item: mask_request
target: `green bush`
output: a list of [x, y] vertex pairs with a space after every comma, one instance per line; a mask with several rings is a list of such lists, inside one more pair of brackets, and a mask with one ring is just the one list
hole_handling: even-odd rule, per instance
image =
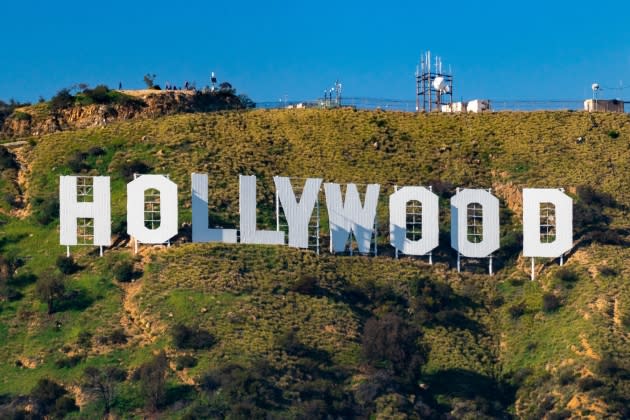
[[558, 380], [559, 384], [565, 386], [571, 383], [575, 380], [575, 375], [573, 371], [573, 368], [569, 366], [564, 368], [558, 372]]
[[73, 355], [75, 356], [64, 357], [55, 361], [55, 366], [58, 368], [72, 368], [79, 364], [83, 359], [83, 356], [79, 355]]
[[516, 319], [520, 317], [525, 314], [526, 308], [526, 302], [522, 301], [518, 303], [513, 305], [508, 308], [508, 311], [512, 319]]
[[182, 370], [185, 368], [191, 368], [196, 366], [197, 364], [197, 360], [194, 356], [188, 355], [181, 355], [183, 356], [178, 356], [175, 361], [176, 361], [176, 369], [178, 370]]
[[44, 198], [38, 197], [33, 200], [34, 208], [34, 216], [37, 222], [43, 225], [48, 225], [59, 217], [59, 199], [55, 196], [51, 196]]
[[561, 301], [559, 297], [552, 293], [545, 293], [542, 297], [542, 305], [543, 311], [548, 312], [552, 312], [557, 310], [561, 305]]
[[603, 382], [593, 377], [589, 376], [581, 378], [577, 382], [578, 388], [582, 391], [589, 391], [602, 386], [604, 385]]
[[46, 378], [41, 378], [31, 392], [30, 396], [34, 402], [36, 411], [32, 414], [36, 415], [32, 418], [41, 418], [47, 416], [54, 418], [64, 418], [69, 412], [78, 410], [74, 399], [68, 395], [67, 389], [50, 379]]
[[181, 323], [174, 326], [171, 333], [174, 346], [179, 349], [193, 349], [197, 350], [202, 349], [207, 349], [211, 347], [216, 343], [216, 339], [209, 331], [197, 328], [190, 328]]
[[38, 298], [43, 302], [47, 304], [48, 314], [52, 314], [54, 311], [54, 304], [64, 297], [65, 289], [65, 282], [59, 275], [52, 272], [44, 272], [38, 277], [35, 287], [35, 291]]
[[32, 116], [28, 113], [20, 111], [15, 111], [12, 118], [18, 121], [30, 121], [32, 120]]
[[59, 91], [51, 98], [50, 102], [50, 106], [51, 110], [55, 111], [72, 107], [75, 102], [75, 97], [71, 94], [69, 89], [65, 88]]
[[82, 350], [87, 351], [92, 347], [92, 337], [93, 337], [92, 333], [91, 333], [87, 331], [81, 331], [78, 336], [77, 339], [77, 346], [82, 349]]
[[66, 418], [67, 415], [72, 412], [79, 411], [79, 407], [77, 406], [74, 398], [68, 395], [64, 395], [55, 402], [54, 408], [51, 413], [51, 418], [59, 419]]
[[106, 85], [99, 85], [92, 89], [85, 89], [82, 94], [93, 103], [98, 104], [107, 104], [111, 102], [111, 97], [108, 95], [110, 91]]
[[91, 169], [90, 165], [88, 165], [85, 161], [87, 154], [83, 152], [77, 152], [68, 160], [67, 164], [71, 170], [75, 173], [79, 173]]
[[576, 282], [579, 278], [578, 274], [576, 273], [572, 270], [566, 267], [561, 267], [556, 271], [555, 276], [557, 279], [566, 282]]
[[128, 338], [123, 329], [119, 328], [120, 329], [115, 329], [109, 336], [109, 342], [113, 344], [123, 344], [127, 343]]
[[294, 292], [306, 295], [316, 295], [319, 290], [319, 286], [317, 277], [313, 276], [305, 275], [299, 278], [298, 281], [291, 286], [291, 290]]
[[128, 282], [132, 280], [135, 276], [134, 265], [132, 261], [127, 260], [123, 260], [114, 265], [113, 272], [114, 276], [118, 281], [123, 282]]
[[618, 131], [614, 130], [609, 130], [607, 134], [611, 139], [617, 139], [619, 137], [620, 133]]
[[165, 376], [168, 366], [167, 356], [163, 350], [152, 359], [140, 366], [133, 376], [140, 382], [140, 389], [145, 401], [146, 408], [154, 412], [163, 402], [165, 397], [166, 387], [166, 380]]
[[77, 265], [72, 256], [59, 256], [56, 261], [56, 265], [60, 272], [64, 274], [69, 275], [73, 274], [79, 270], [79, 265]]

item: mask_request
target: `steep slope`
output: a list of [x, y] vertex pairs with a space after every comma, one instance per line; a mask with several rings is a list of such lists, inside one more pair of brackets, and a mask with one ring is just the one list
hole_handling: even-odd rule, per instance
[[[27, 174], [6, 167], [0, 184], [7, 203], [3, 204], [0, 250], [4, 261], [19, 261], [5, 277], [0, 316], [0, 393], [12, 398], [30, 393], [39, 378], [50, 377], [78, 393], [86, 366], [118, 366], [131, 373], [164, 348], [170, 364], [166, 395], [158, 407], [166, 417], [257, 416], [262, 410], [289, 418], [333, 413], [342, 417], [437, 417], [449, 413], [457, 418], [510, 417], [528, 418], [582, 416], [623, 418], [630, 393], [630, 299], [627, 267], [630, 191], [625, 175], [630, 173], [630, 119], [625, 115], [562, 112], [426, 115], [345, 110], [234, 111], [216, 114], [191, 114], [116, 123], [99, 128], [62, 132], [31, 139], [19, 151], [21, 161], [30, 163]], [[238, 226], [238, 174], [257, 174], [260, 227], [275, 228], [272, 175], [293, 176], [295, 185], [311, 175], [330, 181], [382, 184], [378, 211], [379, 257], [334, 255], [265, 246], [190, 244], [190, 172], [209, 173], [210, 224]], [[34, 281], [55, 267], [55, 259], [65, 251], [59, 244], [55, 208], [59, 175], [76, 173], [112, 176], [112, 213], [116, 244], [102, 259], [90, 248], [72, 249], [81, 269], [67, 277], [67, 297], [51, 316], [36, 296]], [[554, 261], [538, 261], [536, 282], [528, 281], [528, 266], [520, 255], [521, 187], [562, 187], [575, 197], [575, 248], [562, 269]], [[135, 259], [124, 235], [125, 183], [133, 172], [168, 174], [179, 186], [181, 234], [171, 248], [144, 247]], [[465, 260], [463, 273], [457, 273], [448, 238], [448, 200], [457, 187], [491, 187], [501, 201], [502, 248], [495, 257], [496, 275], [486, 275], [485, 261]], [[425, 258], [394, 258], [387, 236], [387, 197], [396, 185], [432, 185], [440, 197], [441, 243], [430, 266]], [[118, 413], [146, 414], [142, 381], [121, 381], [113, 410]], [[215, 341], [205, 349], [178, 346], [173, 330], [177, 324], [211, 332]], [[112, 269], [131, 260], [137, 273], [131, 285], [118, 282]], [[81, 407], [85, 416], [99, 412], [103, 404], [88, 397]], [[18, 194], [28, 199], [31, 211], [10, 212]], [[395, 354], [382, 348], [384, 331], [394, 331]], [[321, 245], [328, 246], [327, 215], [322, 205]], [[93, 335], [87, 347], [80, 345], [79, 333], [87, 331]]]

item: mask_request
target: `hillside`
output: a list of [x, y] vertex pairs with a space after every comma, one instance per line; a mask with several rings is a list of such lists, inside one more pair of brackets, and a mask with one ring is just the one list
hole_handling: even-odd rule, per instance
[[[630, 402], [630, 296], [628, 256], [630, 189], [630, 118], [624, 114], [558, 112], [419, 115], [365, 111], [311, 109], [183, 114], [127, 121], [27, 138], [25, 145], [0, 150], [0, 296], [0, 413], [10, 415], [23, 411], [72, 418], [95, 418], [110, 410], [112, 416], [139, 418], [265, 418], [354, 418], [628, 418]], [[258, 175], [259, 226], [275, 229], [273, 176], [322, 177], [327, 181], [382, 184], [378, 210], [379, 256], [333, 255], [281, 247], [190, 243], [190, 176], [192, 172], [209, 173], [210, 225], [238, 226], [238, 174]], [[72, 248], [76, 264], [63, 275], [65, 248], [59, 246], [57, 193], [60, 174], [111, 175], [114, 245], [101, 259], [92, 247]], [[537, 260], [537, 281], [529, 281], [529, 262], [521, 257], [521, 191], [522, 187], [563, 187], [574, 199], [575, 246], [562, 268], [555, 261]], [[167, 174], [179, 186], [180, 232], [172, 247], [143, 247], [136, 257], [125, 234], [125, 185], [134, 172]], [[496, 255], [494, 276], [486, 275], [486, 261], [464, 260], [462, 273], [455, 270], [455, 252], [450, 249], [448, 200], [458, 187], [490, 187], [501, 202], [501, 249]], [[440, 245], [430, 266], [426, 258], [394, 258], [388, 239], [387, 197], [396, 185], [431, 185], [440, 196]], [[56, 296], [50, 315], [39, 285], [54, 272], [65, 281], [65, 291]], [[114, 394], [106, 399], [89, 381], [95, 367]], [[322, 205], [321, 245], [329, 245], [327, 216]], [[41, 378], [51, 379], [67, 390], [68, 397]]]
[[100, 127], [118, 121], [142, 118], [153, 118], [180, 113], [207, 112], [222, 110], [251, 108], [254, 104], [244, 95], [237, 96], [235, 89], [218, 90], [214, 92], [194, 90], [157, 90], [153, 89], [135, 90], [110, 90], [106, 85], [99, 85], [92, 89], [86, 88], [73, 94], [67, 89], [63, 89], [49, 100], [32, 105], [6, 104], [0, 100], [0, 138], [15, 138], [29, 136], [38, 136], [66, 130]]

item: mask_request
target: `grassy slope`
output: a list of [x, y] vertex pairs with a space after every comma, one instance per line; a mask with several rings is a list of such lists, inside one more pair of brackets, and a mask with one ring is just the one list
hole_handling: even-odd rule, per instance
[[[463, 309], [477, 327], [427, 326], [423, 341], [432, 348], [425, 370], [426, 377], [447, 403], [457, 391], [443, 388], [439, 376], [459, 369], [497, 379], [530, 367], [533, 371], [515, 397], [520, 400], [512, 410], [531, 415], [545, 394], [556, 393], [556, 409], [568, 407], [576, 414], [606, 410], [594, 394], [582, 400], [575, 384], [561, 385], [554, 379], [559, 366], [568, 366], [579, 376], [596, 369], [597, 358], [607, 354], [629, 364], [628, 331], [619, 320], [630, 313], [626, 247], [591, 245], [580, 248], [566, 264], [580, 273], [580, 280], [569, 286], [554, 278], [555, 267], [549, 266], [534, 284], [527, 281], [522, 261], [510, 262], [494, 276], [454, 272], [446, 243], [435, 267], [413, 259], [316, 256], [310, 252], [253, 246], [183, 245], [147, 255], [141, 290], [131, 299], [139, 310], [130, 324], [122, 303], [123, 290], [116, 286], [108, 267], [130, 250], [114, 249], [101, 259], [77, 249], [78, 260], [85, 268], [71, 278], [71, 287], [79, 291], [85, 304], [71, 306], [49, 318], [25, 275], [19, 286], [26, 297], [16, 302], [3, 302], [0, 314], [0, 393], [27, 393], [39, 377], [50, 376], [69, 384], [77, 380], [86, 364], [119, 363], [130, 369], [145, 361], [154, 349], [171, 346], [165, 331], [176, 321], [196, 322], [211, 329], [221, 339], [217, 348], [198, 354], [200, 364], [184, 374], [194, 379], [206, 369], [232, 361], [247, 363], [259, 356], [284, 366], [292, 360], [275, 349], [273, 340], [294, 325], [302, 325], [298, 337], [306, 344], [330, 352], [336, 362], [349, 366], [353, 382], [361, 378], [359, 340], [364, 315], [343, 299], [344, 286], [370, 281], [400, 289], [414, 276], [429, 275], [447, 281], [457, 293], [474, 303]], [[273, 194], [272, 175], [319, 176], [334, 182], [381, 183], [380, 227], [387, 229], [386, 197], [394, 185], [415, 185], [438, 179], [458, 186], [507, 188], [560, 186], [569, 190], [584, 183], [611, 194], [619, 203], [630, 206], [630, 186], [624, 176], [630, 172], [630, 120], [623, 114], [547, 113], [507, 113], [472, 115], [419, 115], [375, 112], [301, 110], [179, 115], [160, 119], [118, 123], [101, 129], [64, 132], [35, 139], [27, 154], [31, 167], [27, 195], [44, 198], [56, 195], [59, 174], [70, 174], [67, 157], [97, 145], [106, 148], [106, 155], [88, 159], [93, 175], [112, 175], [114, 219], [124, 219], [124, 183], [117, 171], [123, 162], [139, 159], [148, 163], [155, 173], [167, 173], [179, 185], [180, 223], [190, 221], [190, 172], [207, 172], [210, 176], [210, 199], [214, 221], [227, 226], [238, 224], [238, 174], [257, 174], [261, 226], [271, 226]], [[63, 250], [58, 244], [56, 222], [49, 227], [4, 216], [8, 223], [0, 227], [3, 254], [26, 257], [22, 273], [38, 274], [49, 269]], [[136, 335], [127, 345], [97, 347], [78, 367], [58, 369], [53, 362], [76, 349], [76, 337], [82, 329], [101, 335], [122, 325]], [[305, 274], [315, 276], [326, 292], [323, 296], [307, 296], [286, 290]], [[542, 292], [558, 289], [566, 303], [554, 314], [540, 312]], [[519, 229], [518, 208], [506, 194], [503, 198], [504, 233]], [[513, 321], [507, 308], [519, 301], [526, 302], [526, 314]], [[131, 389], [118, 405], [128, 409], [139, 408]], [[628, 216], [617, 210], [612, 225], [628, 227]], [[617, 269], [616, 276], [603, 276], [597, 268], [604, 266]], [[18, 358], [37, 364], [31, 369], [15, 367]], [[447, 203], [443, 199], [441, 210], [446, 220]], [[58, 319], [64, 324], [60, 331], [53, 326]], [[608, 134], [611, 130], [621, 134], [615, 140]], [[387, 251], [386, 238], [382, 235], [383, 251]]]

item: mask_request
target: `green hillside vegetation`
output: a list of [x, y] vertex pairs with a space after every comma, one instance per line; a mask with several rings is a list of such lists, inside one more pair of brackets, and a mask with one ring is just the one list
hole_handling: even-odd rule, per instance
[[[23, 413], [60, 418], [96, 418], [107, 413], [122, 417], [211, 418], [323, 418], [327, 413], [336, 418], [550, 418], [628, 418], [630, 402], [630, 252], [628, 248], [630, 191], [630, 119], [624, 114], [557, 112], [419, 115], [338, 109], [334, 110], [261, 110], [180, 115], [115, 123], [102, 128], [68, 131], [28, 139], [25, 146], [0, 151], [0, 417]], [[259, 227], [275, 229], [273, 175], [294, 176], [294, 188], [308, 176], [341, 183], [382, 184], [378, 212], [379, 256], [335, 255], [285, 247], [190, 243], [190, 175], [193, 171], [209, 174], [210, 226], [238, 227], [238, 174], [258, 176]], [[114, 246], [101, 258], [93, 247], [73, 247], [73, 259], [65, 259], [65, 248], [58, 245], [58, 176], [68, 174], [111, 175]], [[563, 187], [574, 199], [575, 247], [561, 268], [556, 261], [537, 259], [537, 281], [529, 281], [529, 261], [522, 258], [520, 189], [524, 187]], [[126, 184], [137, 173], [167, 174], [179, 187], [180, 233], [170, 247], [143, 246], [136, 256], [125, 232]], [[449, 200], [457, 187], [491, 188], [501, 203], [501, 250], [494, 256], [495, 275], [487, 275], [487, 261], [464, 259], [462, 273], [457, 273], [449, 236]], [[440, 198], [441, 241], [430, 266], [427, 258], [394, 257], [388, 238], [388, 197], [397, 185], [431, 185]], [[328, 249], [328, 224], [322, 192], [322, 249]]]

